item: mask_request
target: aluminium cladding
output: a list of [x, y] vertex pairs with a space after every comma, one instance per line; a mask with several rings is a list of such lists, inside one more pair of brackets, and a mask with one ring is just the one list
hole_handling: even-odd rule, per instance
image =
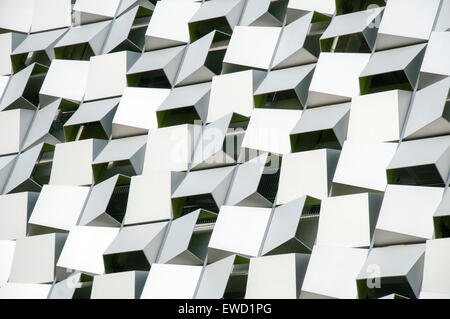
[[0, 5], [0, 298], [450, 298], [450, 98], [450, 0], [95, 0], [1, 0]]

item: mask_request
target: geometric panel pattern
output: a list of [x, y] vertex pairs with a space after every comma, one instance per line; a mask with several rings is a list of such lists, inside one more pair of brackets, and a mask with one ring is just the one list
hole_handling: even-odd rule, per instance
[[0, 299], [84, 299], [357, 298], [450, 298], [450, 3], [446, 0], [58, 0], [0, 0]]

